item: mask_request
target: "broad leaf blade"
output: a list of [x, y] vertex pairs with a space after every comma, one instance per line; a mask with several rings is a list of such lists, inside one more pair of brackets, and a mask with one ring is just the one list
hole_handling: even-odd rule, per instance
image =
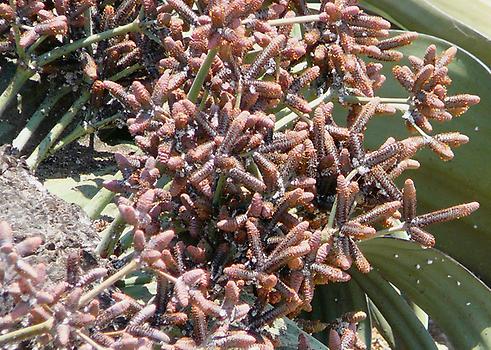
[[289, 350], [292, 349], [297, 349], [298, 342], [298, 338], [301, 332], [303, 334], [307, 337], [311, 349], [316, 350], [329, 350], [327, 346], [323, 344], [312, 336], [304, 332], [297, 325], [294, 321], [286, 317], [281, 319], [285, 322], [286, 326], [286, 333], [281, 335], [281, 346], [278, 346], [277, 349]]
[[409, 241], [391, 238], [379, 238], [360, 243], [360, 248], [378, 272], [385, 278], [405, 293], [431, 316], [444, 331], [456, 349], [491, 349], [491, 290], [455, 260], [435, 249], [424, 249], [417, 244]]
[[[488, 248], [491, 244], [491, 216], [485, 214], [491, 212], [491, 177], [485, 175], [491, 173], [491, 152], [486, 151], [489, 147], [489, 136], [491, 132], [491, 100], [488, 96], [491, 89], [491, 74], [489, 68], [469, 54], [460, 48], [455, 59], [449, 66], [449, 74], [453, 81], [448, 94], [469, 93], [482, 96], [481, 103], [470, 108], [466, 114], [442, 125], [433, 121], [434, 133], [449, 131], [458, 131], [470, 137], [470, 142], [454, 150], [455, 158], [449, 162], [442, 162], [434, 153], [426, 150], [418, 153], [415, 158], [422, 164], [418, 171], [408, 171], [401, 176], [401, 186], [403, 179], [409, 177], [414, 179], [418, 195], [419, 213], [435, 210], [453, 205], [476, 200], [481, 203], [481, 209], [469, 217], [447, 224], [432, 226], [429, 231], [436, 236], [437, 248], [449, 254], [475, 273], [487, 284], [491, 286], [491, 273]], [[371, 148], [378, 147], [389, 135], [401, 140], [409, 135], [399, 114], [392, 117], [383, 116], [371, 119], [366, 132], [366, 145]], [[451, 44], [440, 39], [421, 34], [419, 39], [411, 45], [402, 49], [406, 57], [398, 65], [409, 65], [407, 55], [423, 56], [428, 45], [434, 43], [440, 52], [448, 48]], [[383, 97], [403, 97], [408, 95], [392, 77], [391, 64], [386, 63], [384, 70], [387, 80], [378, 94]]]
[[[317, 320], [327, 323], [331, 322], [345, 313], [353, 311], [363, 311], [369, 316], [369, 312], [365, 292], [352, 280], [346, 283], [338, 283], [316, 286], [314, 298], [312, 305], [313, 311], [307, 315], [312, 319]], [[371, 322], [370, 317], [368, 317], [359, 324], [357, 330], [359, 335], [368, 348], [370, 348], [371, 340]], [[327, 344], [328, 336], [327, 332], [315, 334], [316, 338]]]
[[367, 8], [381, 15], [388, 14], [387, 18], [403, 28], [437, 36], [455, 43], [476, 55], [489, 65], [491, 64], [491, 31], [489, 25], [491, 9], [490, 1], [476, 0], [470, 1], [448, 0], [408, 0], [404, 1], [382, 0], [365, 0], [360, 3], [368, 5]]
[[406, 349], [437, 349], [436, 345], [428, 332], [415, 315], [413, 311], [408, 304], [403, 298], [377, 271], [373, 270], [367, 274], [363, 274], [354, 269], [350, 269], [350, 274], [364, 291], [366, 292], [371, 301], [375, 304], [389, 324], [395, 336]]
[[73, 203], [83, 207], [89, 203], [92, 197], [97, 194], [101, 187], [103, 182], [114, 177], [114, 168], [108, 168], [96, 173], [86, 174], [81, 174], [77, 176], [62, 178], [50, 178], [45, 180], [44, 185], [48, 190], [51, 193], [59, 197], [69, 203]]
[[372, 320], [372, 322], [379, 332], [389, 345], [391, 349], [396, 349], [396, 344], [392, 329], [382, 314], [370, 299], [368, 305], [369, 305], [370, 317]]

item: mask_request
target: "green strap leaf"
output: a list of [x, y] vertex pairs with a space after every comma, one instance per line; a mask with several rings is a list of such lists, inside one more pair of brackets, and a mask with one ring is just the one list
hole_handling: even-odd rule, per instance
[[[367, 300], [365, 293], [358, 285], [355, 281], [352, 280], [346, 283], [338, 283], [316, 286], [315, 294], [312, 303], [312, 311], [308, 316], [312, 319], [328, 323], [348, 312], [355, 311], [363, 311], [369, 316]], [[368, 317], [359, 324], [357, 330], [358, 334], [369, 349], [371, 342], [371, 319]], [[315, 334], [316, 338], [327, 344], [328, 336], [327, 332]]]
[[[419, 245], [409, 241], [391, 238], [380, 238], [360, 243], [360, 247], [367, 258], [375, 268], [376, 275], [379, 273], [407, 295], [431, 316], [444, 331], [456, 349], [491, 349], [491, 290], [469, 271], [452, 258], [435, 249], [424, 249]], [[389, 322], [388, 315], [378, 304], [376, 299], [372, 299], [377, 305]], [[360, 284], [365, 283], [359, 273], [354, 275]]]
[[483, 0], [464, 1], [456, 0], [408, 0], [404, 1], [382, 0], [365, 0], [360, 2], [370, 10], [391, 20], [402, 28], [437, 36], [455, 43], [476, 55], [489, 65], [491, 65], [491, 28], [489, 24], [489, 15], [491, 11], [491, 2]]
[[307, 338], [310, 346], [312, 350], [329, 350], [329, 348], [311, 335], [301, 330], [295, 322], [286, 317], [281, 319], [286, 325], [286, 333], [281, 335], [281, 345], [276, 349], [285, 350], [297, 349], [298, 341], [298, 337], [300, 333], [304, 334]]
[[[424, 213], [457, 204], [477, 200], [482, 204], [480, 210], [475, 214], [452, 223], [432, 226], [430, 232], [436, 236], [436, 247], [450, 255], [475, 273], [487, 284], [491, 286], [491, 270], [489, 266], [489, 248], [491, 244], [491, 215], [484, 214], [491, 212], [491, 177], [483, 175], [491, 173], [491, 152], [485, 152], [489, 147], [489, 136], [491, 132], [491, 99], [487, 98], [486, 92], [491, 91], [491, 70], [465, 50], [459, 49], [456, 58], [449, 66], [449, 75], [453, 82], [449, 90], [449, 94], [467, 93], [481, 95], [482, 100], [478, 105], [471, 107], [466, 114], [442, 125], [433, 121], [434, 133], [449, 131], [458, 131], [469, 136], [471, 142], [454, 150], [455, 158], [449, 162], [443, 162], [433, 152], [426, 150], [418, 153], [415, 158], [422, 164], [419, 170], [405, 172], [398, 183], [402, 186], [403, 178], [410, 177], [414, 180], [418, 194], [418, 213]], [[410, 136], [399, 115], [391, 117], [384, 116], [371, 119], [366, 132], [366, 145], [371, 148], [378, 147], [390, 136], [400, 139]], [[444, 40], [422, 34], [416, 42], [401, 50], [406, 57], [398, 65], [409, 65], [407, 55], [413, 55], [422, 57], [428, 45], [434, 43], [440, 53], [452, 45]], [[403, 97], [408, 96], [392, 76], [391, 69], [393, 64], [386, 62], [383, 74], [387, 76], [387, 80], [378, 94], [383, 97]]]
[[[416, 316], [408, 304], [398, 292], [375, 270], [367, 274], [363, 274], [352, 268], [349, 273], [367, 294], [371, 301], [375, 304], [389, 324], [393, 331], [394, 335], [404, 348], [409, 349], [431, 349], [436, 350], [437, 348], [431, 336]], [[399, 270], [400, 273], [405, 270]]]
[[396, 344], [392, 329], [382, 314], [371, 300], [369, 300], [368, 305], [369, 305], [370, 317], [374, 325], [382, 336], [388, 343], [391, 349], [396, 349]]
[[114, 167], [108, 167], [92, 173], [86, 174], [81, 174], [77, 176], [60, 178], [52, 178], [46, 179], [43, 185], [47, 188], [49, 192], [59, 197], [69, 203], [73, 203], [83, 207], [89, 205], [90, 201], [98, 192], [102, 185], [102, 181], [113, 179], [115, 170]]

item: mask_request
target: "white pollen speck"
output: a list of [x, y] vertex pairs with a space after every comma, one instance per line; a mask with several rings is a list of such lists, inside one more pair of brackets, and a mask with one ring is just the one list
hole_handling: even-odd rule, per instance
[[452, 276], [451, 275], [447, 275], [447, 278], [451, 278]]
[[471, 302], [467, 302], [466, 305], [466, 306], [470, 306], [471, 304]]
[[414, 267], [417, 267], [415, 268], [419, 270], [421, 268], [420, 264], [418, 264]]
[[479, 127], [477, 125], [474, 129], [476, 132], [479, 131]]
[[473, 228], [476, 229], [478, 228], [478, 225], [474, 224], [476, 225], [473, 225]]
[[459, 281], [457, 281], [457, 286], [460, 286], [461, 284], [461, 282]]
[[429, 264], [430, 266], [433, 262], [433, 260], [429, 259], [427, 261], [428, 266]]
[[416, 280], [416, 284], [420, 284], [420, 280], [418, 280], [420, 279]]
[[394, 257], [397, 258], [400, 256], [398, 254], [394, 254]]

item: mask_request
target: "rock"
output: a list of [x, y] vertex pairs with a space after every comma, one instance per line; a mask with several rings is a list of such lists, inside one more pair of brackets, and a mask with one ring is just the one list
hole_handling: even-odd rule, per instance
[[90, 220], [80, 207], [73, 204], [69, 204], [50, 194], [34, 176], [23, 166], [22, 161], [8, 154], [8, 147], [4, 146], [0, 148], [0, 219], [8, 222], [12, 228], [15, 242], [20, 241], [27, 237], [34, 236], [42, 236], [43, 244], [33, 256], [29, 257], [30, 263], [44, 262], [47, 266], [48, 277], [50, 281], [56, 282], [64, 278], [66, 273], [65, 264], [68, 253], [78, 249], [82, 251], [81, 267], [85, 270], [89, 269], [97, 265], [97, 259], [94, 253], [99, 237]]

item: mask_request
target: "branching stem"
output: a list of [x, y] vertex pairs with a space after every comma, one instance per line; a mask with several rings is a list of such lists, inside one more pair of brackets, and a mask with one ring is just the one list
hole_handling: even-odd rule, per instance
[[137, 270], [140, 266], [140, 259], [134, 259], [114, 274], [86, 293], [80, 298], [79, 305], [83, 306], [90, 302], [95, 297], [100, 293], [112, 285], [116, 282], [132, 272]]
[[49, 318], [49, 319], [41, 323], [37, 324], [14, 331], [0, 336], [0, 345], [8, 343], [12, 344], [13, 343], [18, 342], [24, 339], [30, 338], [34, 336], [42, 334], [48, 331], [52, 328], [54, 322], [53, 318]]
[[27, 52], [27, 55], [31, 55], [36, 50], [39, 45], [45, 41], [48, 37], [47, 35], [43, 35], [40, 37], [30, 46], [29, 47], [26, 52]]
[[48, 134], [27, 159], [26, 163], [29, 167], [32, 170], [36, 169], [40, 162], [45, 159], [48, 154], [50, 148], [63, 132], [66, 128], [73, 120], [79, 111], [83, 106], [89, 100], [90, 96], [90, 91], [86, 90], [81, 95], [72, 105], [68, 110], [58, 122], [50, 131]]
[[[116, 194], [103, 187], [99, 190], [89, 202], [88, 204], [83, 207], [83, 209], [91, 220], [95, 219], [99, 217], [101, 213], [112, 200]], [[122, 180], [123, 177], [121, 172], [119, 171], [111, 178], [117, 180]]]
[[64, 147], [76, 140], [83, 137], [83, 136], [91, 134], [109, 125], [118, 119], [122, 118], [122, 114], [118, 112], [112, 116], [101, 120], [92, 124], [88, 123], [85, 125], [79, 124], [73, 131], [58, 142], [49, 150], [49, 156], [55, 153]]
[[[68, 110], [42, 141], [35, 149], [26, 161], [26, 162], [30, 169], [36, 169], [40, 162], [44, 160], [50, 153], [48, 152], [54, 143], [61, 135], [68, 125], [72, 122], [79, 111], [90, 98], [90, 90], [85, 90], [82, 94], [72, 105]], [[110, 77], [109, 80], [116, 81], [131, 74], [140, 68], [141, 64], [135, 64]]]
[[48, 94], [44, 100], [39, 106], [30, 119], [26, 125], [12, 142], [13, 147], [14, 147], [21, 152], [25, 149], [24, 148], [32, 136], [44, 120], [51, 110], [62, 97], [67, 95], [71, 90], [71, 86], [63, 86], [56, 92], [52, 94], [48, 91]]
[[121, 235], [121, 233], [124, 229], [125, 223], [121, 215], [118, 213], [114, 219], [109, 226], [105, 228], [101, 234], [102, 235], [101, 240], [98, 245], [96, 249], [96, 253], [105, 259], [107, 257], [113, 252], [115, 244]]
[[[401, 111], [406, 112], [410, 107], [408, 98], [391, 98], [388, 97], [384, 98], [380, 98], [380, 104], [387, 104]], [[358, 96], [346, 95], [344, 96], [340, 96], [340, 101], [344, 103], [359, 104], [364, 104], [369, 102], [373, 100], [373, 97]]]
[[159, 270], [153, 270], [155, 273], [171, 282], [175, 284], [177, 282], [177, 278], [174, 277], [170, 275], [169, 274]]
[[[80, 39], [74, 42], [54, 49], [39, 56], [36, 60], [30, 63], [38, 67], [41, 67], [65, 55], [84, 47], [86, 47], [98, 42], [104, 40], [117, 36], [126, 34], [130, 32], [138, 32], [146, 24], [137, 22], [133, 22], [128, 24]], [[18, 66], [16, 73], [7, 87], [0, 97], [0, 118], [13, 98], [20, 90], [23, 85], [30, 77], [34, 75], [35, 71]]]
[[[300, 117], [298, 112], [295, 111], [287, 115], [282, 118], [275, 123], [274, 131], [276, 132], [285, 129], [288, 125], [296, 120]], [[309, 103], [309, 105], [313, 110], [323, 102], [328, 102], [333, 100], [337, 94], [334, 90], [328, 89], [325, 93]]]
[[[140, 261], [137, 259], [133, 260], [117, 272], [86, 293], [80, 298], [79, 304], [80, 308], [88, 303], [100, 293], [130, 273], [136, 270], [140, 267]], [[17, 330], [0, 336], [0, 345], [8, 343], [20, 342], [21, 340], [45, 333], [53, 327], [54, 320], [52, 317], [41, 323]]]
[[[21, 37], [18, 23], [14, 20], [11, 25], [14, 33], [14, 37], [16, 48], [16, 52], [20, 60], [24, 61], [25, 59], [25, 49], [20, 44], [20, 37]], [[12, 8], [14, 12], [17, 12], [17, 1], [15, 0], [9, 0], [9, 4], [11, 8]]]
[[218, 47], [217, 47], [210, 50], [207, 55], [197, 74], [189, 91], [187, 97], [191, 102], [196, 103], [201, 89], [210, 69], [214, 59], [218, 52]]
[[303, 23], [316, 22], [320, 21], [320, 15], [319, 14], [315, 15], [309, 15], [301, 16], [286, 18], [275, 19], [267, 21], [267, 23], [271, 26], [279, 26], [295, 24], [300, 23], [298, 24]]
[[138, 22], [133, 22], [128, 24], [112, 29], [83, 38], [71, 43], [54, 49], [44, 54], [39, 56], [36, 61], [38, 66], [43, 66], [67, 54], [77, 50], [81, 48], [86, 47], [103, 40], [109, 39], [113, 37], [126, 34], [130, 32], [137, 32], [141, 30], [141, 24]]
[[[341, 96], [341, 100], [344, 102], [351, 103], [367, 103], [372, 101], [374, 97], [356, 96], [351, 95], [347, 95], [345, 96]], [[381, 97], [379, 102], [383, 104], [388, 103], [408, 103], [408, 98], [397, 98]]]
[[221, 196], [222, 192], [225, 182], [226, 178], [225, 174], [221, 173], [219, 177], [214, 195], [212, 200], [213, 206], [216, 206], [220, 204], [221, 200]]
[[14, 98], [20, 90], [26, 81], [33, 75], [32, 71], [26, 69], [20, 66], [18, 66], [14, 75], [11, 80], [9, 84], [0, 96], [0, 116], [1, 118], [9, 104]]
[[393, 234], [399, 232], [403, 232], [404, 226], [404, 222], [403, 222], [399, 224], [399, 225], [391, 227], [390, 228], [377, 231], [375, 235], [368, 238], [364, 240], [368, 240], [373, 239], [375, 238], [384, 236], [389, 234]]

